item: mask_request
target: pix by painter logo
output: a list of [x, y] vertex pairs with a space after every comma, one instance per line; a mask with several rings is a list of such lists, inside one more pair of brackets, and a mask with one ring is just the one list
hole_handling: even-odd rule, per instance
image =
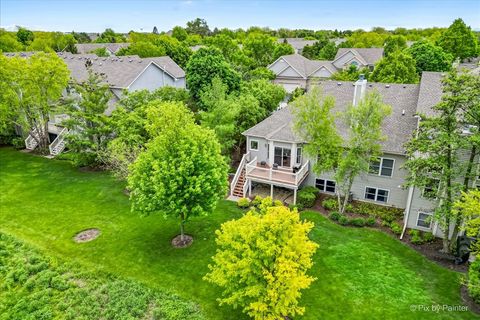
[[410, 305], [410, 310], [412, 311], [427, 312], [433, 312], [437, 313], [442, 312], [464, 312], [468, 311], [468, 306], [460, 305], [442, 305], [438, 304], [426, 305], [419, 304], [419, 305], [412, 304], [414, 305]]

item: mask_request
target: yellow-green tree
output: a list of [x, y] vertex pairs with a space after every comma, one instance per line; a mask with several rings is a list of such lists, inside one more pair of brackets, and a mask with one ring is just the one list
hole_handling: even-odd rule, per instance
[[[473, 190], [473, 189], [467, 192], [462, 192], [462, 197], [454, 203], [454, 215], [463, 215], [464, 227], [467, 236], [474, 237], [480, 237], [480, 190]], [[478, 255], [480, 255], [480, 242], [477, 241], [475, 246], [471, 249]]]
[[306, 309], [298, 304], [302, 289], [307, 289], [315, 279], [306, 274], [313, 264], [312, 256], [319, 246], [308, 238], [308, 234], [313, 227], [313, 223], [301, 220], [297, 211], [292, 211], [283, 206], [265, 208], [259, 213], [254, 210], [249, 212], [240, 219], [226, 222], [216, 232], [217, 237], [216, 241], [218, 248], [213, 260], [213, 264], [209, 266], [210, 271], [203, 279], [220, 286], [223, 290], [222, 297], [217, 300], [222, 304], [226, 304], [241, 308], [247, 314], [254, 319], [271, 320], [277, 320], [287, 316], [302, 315]]

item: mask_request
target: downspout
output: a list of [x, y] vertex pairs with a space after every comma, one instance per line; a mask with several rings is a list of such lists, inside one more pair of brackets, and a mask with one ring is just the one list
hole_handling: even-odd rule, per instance
[[[404, 216], [404, 224], [401, 235], [400, 234], [400, 239], [403, 239], [407, 226], [410, 214], [412, 201], [415, 187], [414, 186], [410, 186], [407, 201], [407, 205], [405, 211], [406, 209]], [[418, 132], [421, 118], [417, 115], [416, 114], [417, 121], [417, 125], [416, 134], [418, 138]]]

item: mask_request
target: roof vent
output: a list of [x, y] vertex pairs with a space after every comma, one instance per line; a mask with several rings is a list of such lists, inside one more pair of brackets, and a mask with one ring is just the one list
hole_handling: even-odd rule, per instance
[[408, 86], [404, 85], [403, 84], [403, 88], [406, 88]]
[[134, 60], [130, 59], [129, 62], [132, 62]]
[[142, 63], [142, 60], [139, 60], [138, 63]]
[[373, 83], [372, 85], [370, 82], [369, 87], [373, 87]]
[[101, 59], [104, 61], [106, 61], [106, 58], [103, 58], [105, 59]]
[[403, 109], [402, 112], [402, 116], [406, 115], [405, 114], [405, 109]]
[[387, 88], [390, 88], [390, 85], [388, 84], [384, 86]]
[[337, 83], [338, 87], [339, 86], [343, 84], [340, 82]]
[[101, 67], [102, 63], [102, 62], [100, 62], [99, 64]]
[[121, 62], [123, 62], [123, 59], [118, 60]]
[[71, 58], [70, 56], [70, 59], [74, 59], [73, 55]]

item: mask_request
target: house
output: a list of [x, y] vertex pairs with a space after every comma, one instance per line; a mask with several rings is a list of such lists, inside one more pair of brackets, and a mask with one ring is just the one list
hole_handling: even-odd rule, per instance
[[296, 54], [301, 54], [305, 46], [311, 46], [315, 44], [318, 40], [307, 40], [303, 38], [279, 38], [278, 40], [277, 38], [277, 43], [287, 43], [293, 47], [295, 51]]
[[85, 54], [94, 53], [94, 51], [98, 49], [105, 48], [107, 53], [110, 55], [116, 55], [119, 50], [123, 48], [127, 48], [130, 44], [131, 43], [81, 43], [79, 44], [75, 44], [76, 49], [78, 54]]
[[[374, 90], [380, 93], [384, 102], [392, 107], [392, 112], [384, 121], [382, 130], [387, 139], [381, 142], [383, 155], [376, 161], [371, 164], [371, 172], [356, 178], [351, 189], [353, 199], [404, 209], [405, 217], [405, 227], [434, 232], [436, 236], [443, 236], [439, 227], [431, 223], [429, 218], [437, 204], [428, 197], [428, 191], [413, 187], [405, 187], [406, 172], [403, 168], [406, 158], [405, 143], [411, 138], [421, 119], [420, 114], [432, 114], [432, 107], [440, 101], [442, 94], [441, 73], [433, 72], [424, 72], [420, 84], [392, 84], [368, 83], [365, 79], [354, 82], [340, 82], [328, 80], [317, 82], [324, 94], [335, 97], [335, 106], [331, 112], [335, 113], [345, 111], [349, 104], [356, 103], [368, 92]], [[274, 112], [271, 116], [244, 132], [247, 144], [246, 153], [243, 158], [231, 184], [231, 195], [241, 197], [249, 195], [255, 184], [269, 185], [273, 197], [274, 186], [293, 190], [293, 200], [295, 204], [297, 190], [304, 186], [316, 186], [322, 193], [334, 195], [336, 191], [336, 184], [331, 173], [325, 173], [318, 176], [311, 171], [313, 160], [304, 155], [302, 146], [308, 142], [302, 140], [293, 129], [294, 119], [290, 105]], [[337, 117], [336, 124], [339, 134], [346, 138], [348, 133], [347, 125]], [[480, 185], [480, 177], [475, 183]]]
[[297, 88], [307, 89], [313, 83], [319, 79], [331, 77], [334, 73], [347, 68], [351, 65], [355, 65], [358, 68], [369, 68], [373, 70], [374, 66], [383, 56], [383, 48], [340, 48], [338, 51], [334, 60], [330, 61], [310, 60], [299, 54], [287, 55], [280, 57], [268, 67], [276, 76], [274, 82], [280, 84], [285, 88], [287, 92], [291, 92]]
[[[106, 114], [110, 115], [115, 108], [118, 101], [122, 96], [124, 91], [148, 90], [152, 91], [159, 88], [167, 86], [182, 88], [186, 88], [185, 73], [169, 56], [148, 58], [140, 58], [136, 56], [112, 57], [99, 57], [93, 54], [83, 54], [57, 53], [57, 55], [63, 59], [71, 73], [71, 79], [81, 82], [86, 80], [88, 76], [87, 64], [90, 64], [93, 71], [105, 77], [105, 82], [109, 85], [112, 95]], [[56, 155], [63, 151], [65, 144], [63, 137], [67, 134], [67, 130], [60, 123], [65, 119], [65, 115], [53, 115], [48, 126], [48, 130], [51, 137], [50, 154]], [[27, 149], [33, 150], [37, 147], [37, 143], [31, 133], [25, 141]], [[33, 52], [20, 53], [21, 56], [27, 57], [33, 54]], [[5, 53], [6, 56], [14, 56], [19, 53]]]

